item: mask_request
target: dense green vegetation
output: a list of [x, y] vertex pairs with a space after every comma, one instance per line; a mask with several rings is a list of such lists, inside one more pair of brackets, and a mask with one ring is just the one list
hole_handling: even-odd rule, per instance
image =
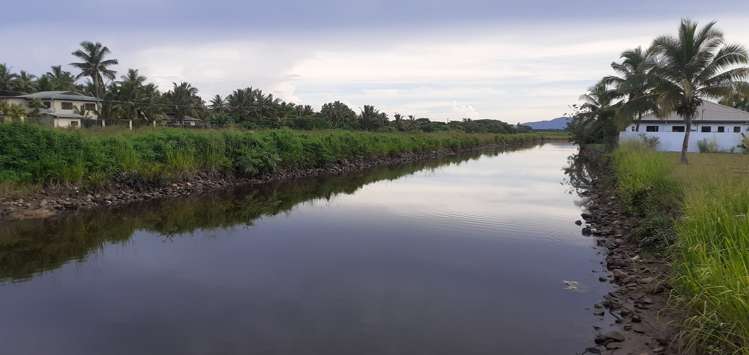
[[673, 282], [678, 300], [690, 311], [685, 327], [685, 339], [690, 347], [701, 353], [733, 353], [749, 354], [749, 253], [749, 156], [729, 154], [690, 154], [690, 165], [678, 164], [679, 154], [654, 152], [643, 144], [629, 143], [618, 148], [614, 154], [614, 163], [619, 193], [631, 210], [643, 218], [638, 236], [645, 244], [668, 245], [667, 250], [673, 260]]
[[726, 43], [722, 32], [716, 28], [714, 21], [700, 28], [696, 22], [685, 19], [680, 24], [677, 36], [661, 36], [655, 39], [649, 49], [636, 48], [622, 53], [622, 61], [610, 64], [617, 75], [605, 77], [581, 97], [584, 103], [578, 106], [574, 104], [570, 129], [573, 139], [580, 144], [597, 143], [614, 143], [619, 131], [634, 121], [636, 125], [644, 114], [654, 113], [660, 117], [675, 112], [685, 120], [686, 128], [681, 157], [682, 163], [687, 163], [687, 151], [690, 128], [698, 108], [705, 99], [713, 99], [740, 108], [749, 109], [746, 104], [749, 93], [749, 84], [745, 81], [749, 76], [749, 67], [744, 66], [749, 60], [746, 49], [742, 45]]
[[[38, 77], [25, 71], [13, 74], [5, 64], [0, 64], [0, 96], [55, 90], [76, 91], [102, 99], [102, 104], [96, 109], [98, 117], [108, 120], [110, 125], [122, 121], [132, 121], [137, 125], [165, 124], [172, 120], [180, 121], [188, 117], [200, 119], [203, 126], [259, 129], [263, 128], [322, 129], [338, 129], [380, 131], [421, 131], [428, 132], [457, 130], [474, 133], [511, 133], [528, 131], [527, 127], [516, 126], [497, 120], [473, 120], [462, 116], [448, 123], [432, 121], [428, 118], [397, 114], [390, 116], [371, 105], [364, 105], [358, 113], [342, 102], [338, 101], [323, 104], [318, 113], [309, 105], [301, 105], [285, 101], [254, 87], [239, 88], [224, 96], [216, 95], [207, 102], [200, 97], [198, 88], [187, 82], [173, 83], [170, 90], [163, 92], [136, 69], [130, 69], [118, 79], [113, 66], [120, 64], [117, 59], [110, 58], [111, 52], [109, 48], [97, 42], [83, 41], [80, 49], [71, 53], [77, 61], [70, 65], [81, 71], [76, 75], [63, 70], [61, 66], [53, 66], [50, 71]], [[25, 114], [22, 109], [0, 106], [0, 114], [4, 115], [6, 120], [21, 120], [22, 116], [35, 117], [33, 110]], [[81, 109], [79, 114], [86, 116], [91, 113]], [[41, 106], [41, 102], [32, 105]]]
[[393, 156], [410, 152], [423, 152], [445, 149], [454, 151], [491, 144], [516, 143], [529, 142], [541, 138], [536, 134], [470, 134], [459, 132], [425, 133], [378, 133], [335, 130], [321, 131], [296, 131], [285, 129], [253, 131], [226, 129], [217, 130], [147, 129], [133, 131], [61, 131], [28, 124], [0, 124], [0, 182], [47, 184], [53, 183], [94, 184], [105, 184], [115, 179], [138, 183], [161, 183], [202, 173], [222, 174], [250, 177], [273, 173], [282, 169], [320, 168], [342, 160], [365, 159]]

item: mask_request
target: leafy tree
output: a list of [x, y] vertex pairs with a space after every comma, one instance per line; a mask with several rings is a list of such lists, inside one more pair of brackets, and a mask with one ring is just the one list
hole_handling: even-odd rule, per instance
[[720, 102], [721, 104], [729, 106], [740, 109], [745, 111], [749, 111], [749, 83], [744, 82], [742, 83], [738, 83], [736, 90], [729, 95], [723, 98]]
[[100, 98], [104, 96], [105, 85], [104, 84], [104, 78], [111, 80], [115, 79], [116, 71], [109, 68], [118, 64], [118, 60], [114, 59], [106, 59], [110, 52], [109, 48], [98, 42], [94, 43], [89, 41], [85, 41], [80, 44], [82, 48], [72, 52], [72, 55], [83, 61], [69, 64], [81, 70], [81, 71], [76, 77], [77, 80], [85, 76], [89, 78], [95, 96]]
[[10, 104], [4, 101], [0, 101], [0, 112], [4, 121], [7, 122], [16, 122], [23, 121], [26, 116], [26, 110], [22, 107], [18, 105], [14, 104]]
[[634, 49], [625, 51], [621, 55], [622, 60], [620, 63], [614, 62], [610, 65], [618, 75], [605, 77], [604, 82], [614, 85], [617, 95], [625, 99], [619, 112], [626, 118], [634, 118], [636, 126], [636, 130], [639, 131], [640, 122], [643, 115], [656, 110], [656, 99], [652, 92], [653, 86], [653, 81], [651, 73], [652, 69], [657, 65], [653, 48], [644, 51], [640, 46]]
[[715, 28], [715, 22], [710, 22], [699, 30], [696, 22], [684, 18], [678, 30], [678, 37], [664, 36], [657, 38], [653, 44], [654, 51], [659, 57], [659, 65], [653, 69], [656, 80], [655, 92], [657, 96], [659, 109], [663, 115], [674, 111], [685, 120], [686, 126], [681, 155], [681, 163], [688, 164], [687, 153], [692, 122], [698, 108], [705, 98], [721, 98], [731, 95], [740, 81], [749, 76], [749, 68], [738, 66], [748, 62], [747, 50], [739, 44], [726, 44], [722, 32]]
[[329, 124], [334, 128], [353, 128], [356, 124], [357, 114], [345, 104], [339, 101], [336, 101], [332, 103], [327, 103], [323, 105], [320, 112], [320, 116], [331, 123]]

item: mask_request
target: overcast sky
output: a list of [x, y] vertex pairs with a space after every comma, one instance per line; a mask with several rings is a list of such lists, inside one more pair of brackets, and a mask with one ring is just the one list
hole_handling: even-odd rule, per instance
[[40, 75], [51, 66], [74, 61], [70, 54], [82, 40], [99, 41], [108, 46], [121, 64], [116, 68], [120, 73], [135, 67], [166, 91], [174, 81], [188, 81], [198, 88], [205, 99], [217, 94], [224, 96], [237, 87], [255, 86], [294, 102], [319, 107], [324, 103], [340, 99], [356, 110], [369, 103], [389, 113], [413, 114], [438, 120], [459, 119], [463, 117], [500, 119], [511, 123], [560, 117], [594, 81], [609, 72], [609, 64], [625, 49], [649, 44], [656, 35], [674, 34], [681, 17], [690, 17], [703, 23], [715, 19], [729, 41], [749, 46], [749, 1], [683, 1], [661, 0], [616, 2], [585, 0], [527, 0], [523, 1], [475, 0], [448, 1], [408, 0], [357, 1], [353, 0], [246, 1], [238, 0], [131, 0], [127, 1], [77, 0], [29, 0], [5, 2], [0, 23], [0, 61], [16, 71], [24, 69]]

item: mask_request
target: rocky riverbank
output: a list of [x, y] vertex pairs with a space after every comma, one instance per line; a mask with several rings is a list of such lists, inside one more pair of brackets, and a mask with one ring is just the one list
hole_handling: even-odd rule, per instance
[[631, 235], [639, 220], [625, 214], [625, 208], [616, 197], [612, 179], [607, 176], [605, 171], [593, 173], [587, 186], [581, 193], [584, 199], [586, 212], [582, 213], [582, 219], [575, 222], [582, 227], [583, 234], [595, 238], [598, 246], [606, 253], [605, 260], [601, 262], [607, 273], [599, 278], [599, 282], [610, 282], [616, 286], [602, 301], [593, 307], [594, 314], [599, 317], [600, 323], [594, 327], [596, 332], [595, 344], [585, 349], [584, 354], [679, 354], [674, 322], [679, 316], [667, 306], [670, 290], [668, 283], [670, 265], [664, 256], [643, 250]]
[[[80, 186], [50, 186], [41, 191], [25, 194], [20, 197], [0, 197], [0, 220], [41, 219], [79, 210], [128, 204], [134, 202], [186, 196], [192, 194], [237, 186], [258, 184], [306, 177], [342, 175], [381, 166], [405, 164], [459, 154], [447, 148], [423, 153], [405, 153], [395, 156], [370, 159], [347, 160], [339, 161], [324, 168], [289, 170], [283, 170], [256, 178], [242, 178], [220, 174], [201, 173], [183, 180], [163, 185], [152, 185], [135, 182], [125, 176], [116, 179], [114, 183], [99, 189], [86, 189]], [[484, 149], [505, 149], [515, 147], [507, 145], [489, 145], [465, 151]]]

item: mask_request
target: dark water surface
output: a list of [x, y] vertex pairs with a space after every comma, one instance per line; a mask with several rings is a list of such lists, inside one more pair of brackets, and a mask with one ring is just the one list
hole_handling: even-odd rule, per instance
[[[596, 281], [601, 257], [573, 223], [580, 213], [562, 170], [575, 147], [564, 144], [548, 144], [524, 150], [467, 157], [372, 171], [354, 176], [313, 179], [265, 187], [145, 204], [66, 217], [58, 221], [6, 223], [0, 227], [0, 353], [16, 355], [39, 354], [457, 354], [575, 354], [592, 342], [592, 307], [608, 289]], [[576, 290], [565, 289], [564, 280], [579, 282]]]

